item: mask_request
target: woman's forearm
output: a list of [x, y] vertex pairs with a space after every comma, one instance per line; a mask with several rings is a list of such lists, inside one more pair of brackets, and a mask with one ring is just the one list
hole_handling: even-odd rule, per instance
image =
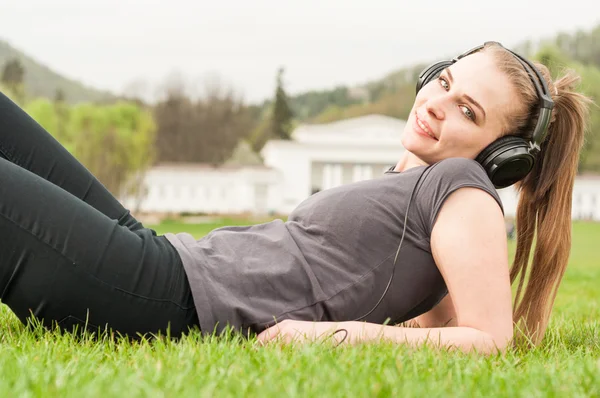
[[340, 322], [318, 322], [291, 320], [285, 320], [265, 330], [258, 335], [258, 341], [264, 343], [274, 340], [282, 342], [307, 341], [313, 341], [319, 339], [333, 339], [339, 344], [354, 344], [362, 342], [377, 342], [386, 341], [413, 346], [419, 346], [427, 344], [435, 347], [457, 349], [466, 352], [475, 351], [479, 353], [488, 354], [496, 353], [505, 349], [513, 336], [508, 336], [504, 339], [471, 327], [450, 327], [420, 328], [389, 326], [371, 323], [354, 321]]
[[[457, 327], [423, 328], [388, 326], [368, 323], [356, 322], [350, 322], [348, 329], [348, 338], [351, 343], [382, 340], [414, 346], [420, 346], [424, 344], [429, 344], [433, 346], [440, 347], [455, 348], [465, 352], [475, 351], [481, 353], [489, 354], [504, 350], [508, 345], [509, 341], [499, 341], [490, 334], [470, 327]], [[338, 325], [338, 329], [344, 329], [344, 322]]]

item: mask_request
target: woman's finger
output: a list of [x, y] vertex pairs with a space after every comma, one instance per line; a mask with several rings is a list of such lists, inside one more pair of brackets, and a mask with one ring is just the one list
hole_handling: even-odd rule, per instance
[[261, 343], [265, 343], [274, 339], [279, 335], [280, 331], [280, 329], [277, 324], [273, 326], [266, 329], [260, 333], [257, 337], [257, 341]]

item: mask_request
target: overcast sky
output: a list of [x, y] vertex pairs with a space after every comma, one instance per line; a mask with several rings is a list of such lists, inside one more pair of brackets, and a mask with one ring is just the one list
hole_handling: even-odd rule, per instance
[[233, 86], [250, 101], [258, 101], [272, 95], [276, 70], [281, 65], [286, 68], [285, 82], [289, 93], [333, 87], [338, 84], [354, 85], [378, 78], [400, 67], [456, 54], [487, 40], [497, 40], [510, 47], [528, 38], [537, 39], [550, 36], [559, 31], [573, 32], [577, 29], [588, 29], [600, 22], [600, 2], [596, 0], [543, 1], [535, 0], [469, 1], [409, 0], [83, 0], [0, 0], [0, 38], [60, 73], [95, 87], [120, 92], [134, 81], [146, 80], [153, 88], [176, 70], [190, 79], [200, 80], [215, 75]]

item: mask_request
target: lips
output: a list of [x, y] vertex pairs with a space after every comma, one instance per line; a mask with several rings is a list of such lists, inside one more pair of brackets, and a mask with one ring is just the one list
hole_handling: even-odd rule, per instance
[[415, 116], [417, 131], [424, 135], [426, 135], [435, 140], [438, 141], [438, 140], [427, 122], [419, 118], [416, 112], [415, 111]]

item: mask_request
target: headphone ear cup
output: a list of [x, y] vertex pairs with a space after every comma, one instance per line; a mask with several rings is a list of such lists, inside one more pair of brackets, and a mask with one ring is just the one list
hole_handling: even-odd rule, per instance
[[433, 64], [424, 69], [420, 74], [417, 82], [416, 89], [416, 93], [418, 93], [422, 87], [431, 81], [439, 76], [443, 70], [452, 65], [454, 63], [451, 61], [442, 61]]
[[476, 161], [482, 165], [495, 187], [499, 189], [507, 187], [523, 179], [532, 169], [535, 163], [535, 158], [530, 152], [530, 147], [529, 142], [522, 138], [514, 136], [504, 136], [493, 142], [487, 147], [477, 156]]

